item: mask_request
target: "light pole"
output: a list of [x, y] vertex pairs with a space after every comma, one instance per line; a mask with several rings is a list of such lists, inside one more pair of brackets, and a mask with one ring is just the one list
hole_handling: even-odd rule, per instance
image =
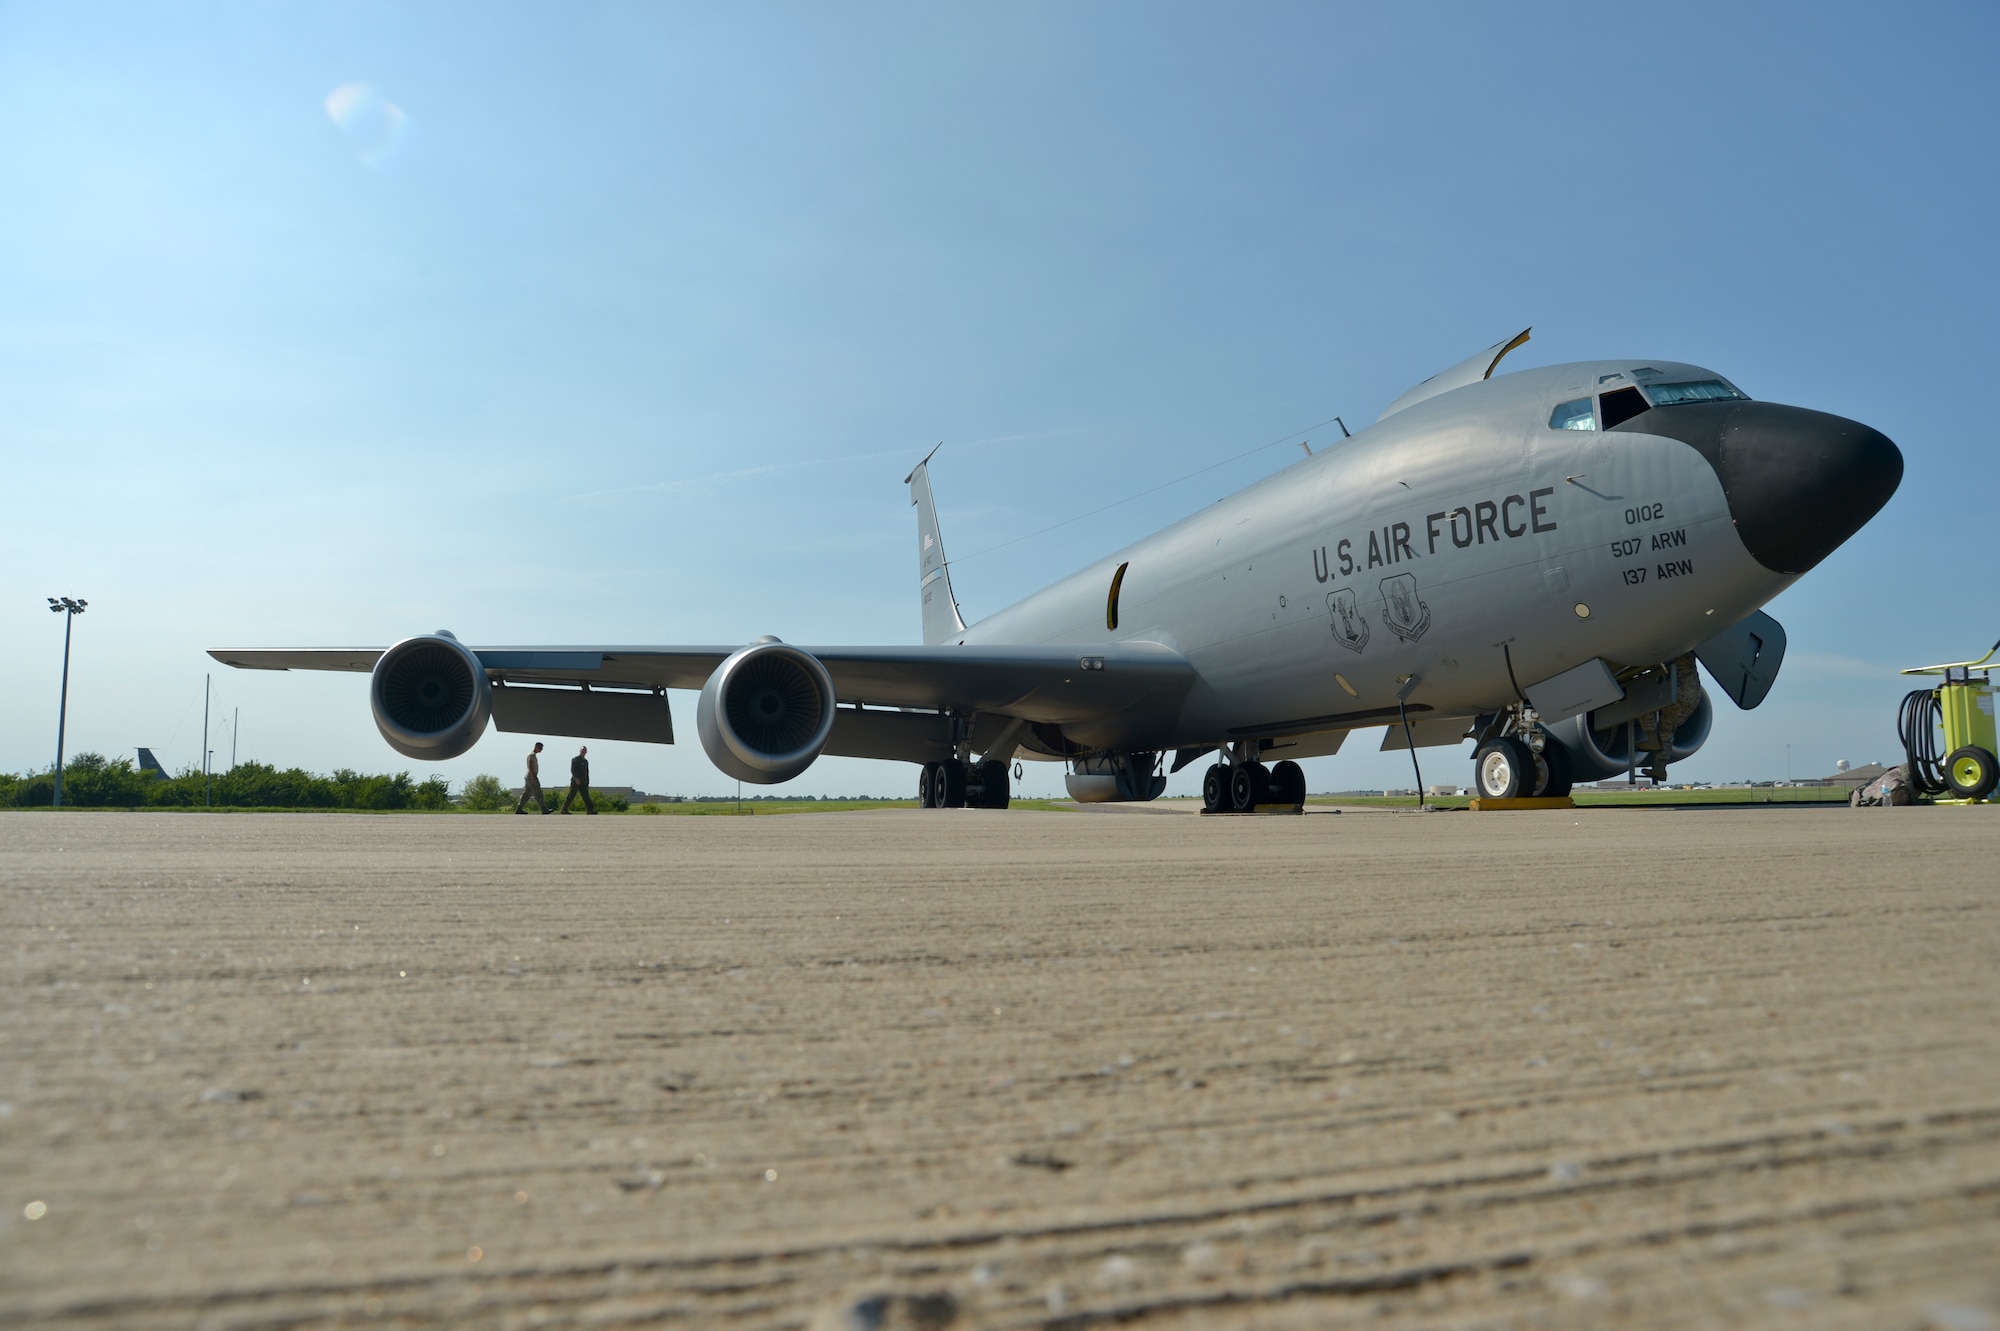
[[84, 612], [88, 601], [66, 597], [48, 597], [47, 601], [51, 612], [65, 614], [65, 640], [59, 713], [58, 745], [54, 776], [54, 807], [61, 808], [63, 758], [66, 724], [67, 677], [69, 662], [71, 635], [74, 617]]

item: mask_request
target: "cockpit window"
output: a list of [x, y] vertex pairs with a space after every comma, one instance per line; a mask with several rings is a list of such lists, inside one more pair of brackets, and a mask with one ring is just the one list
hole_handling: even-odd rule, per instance
[[1587, 397], [1559, 404], [1553, 411], [1548, 426], [1553, 429], [1594, 431], [1597, 427], [1591, 399]]
[[1650, 409], [1649, 405], [1636, 387], [1625, 387], [1600, 395], [1604, 429], [1610, 430]]
[[1647, 392], [1656, 407], [1696, 402], [1749, 400], [1745, 396], [1721, 380], [1711, 380], [1649, 385]]

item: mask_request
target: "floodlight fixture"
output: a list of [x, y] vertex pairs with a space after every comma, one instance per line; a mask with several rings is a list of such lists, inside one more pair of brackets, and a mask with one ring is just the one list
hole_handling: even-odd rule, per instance
[[47, 597], [51, 612], [65, 614], [65, 638], [59, 711], [58, 744], [54, 773], [54, 807], [61, 807], [64, 748], [66, 729], [67, 681], [69, 665], [71, 633], [75, 616], [84, 612], [88, 601], [69, 597]]

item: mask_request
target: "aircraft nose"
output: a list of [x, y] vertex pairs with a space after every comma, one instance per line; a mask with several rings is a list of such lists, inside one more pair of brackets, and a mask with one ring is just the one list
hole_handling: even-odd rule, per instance
[[1895, 443], [1873, 428], [1836, 415], [1773, 403], [1739, 401], [1683, 404], [1653, 408], [1613, 428], [1618, 431], [1659, 435], [1681, 440], [1701, 452], [1719, 476], [1739, 535], [1753, 558], [1776, 573], [1801, 574], [1812, 568], [1863, 526], [1894, 495], [1903, 474], [1903, 458]]

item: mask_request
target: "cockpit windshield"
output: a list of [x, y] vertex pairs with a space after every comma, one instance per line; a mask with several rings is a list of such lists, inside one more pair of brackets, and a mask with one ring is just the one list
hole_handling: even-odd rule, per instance
[[1591, 399], [1587, 397], [1559, 404], [1554, 408], [1549, 421], [1549, 428], [1561, 430], [1593, 430], [1597, 428]]
[[1719, 379], [1710, 380], [1646, 385], [1644, 391], [1655, 407], [1660, 407], [1688, 403], [1719, 401], [1746, 401], [1748, 397]]

